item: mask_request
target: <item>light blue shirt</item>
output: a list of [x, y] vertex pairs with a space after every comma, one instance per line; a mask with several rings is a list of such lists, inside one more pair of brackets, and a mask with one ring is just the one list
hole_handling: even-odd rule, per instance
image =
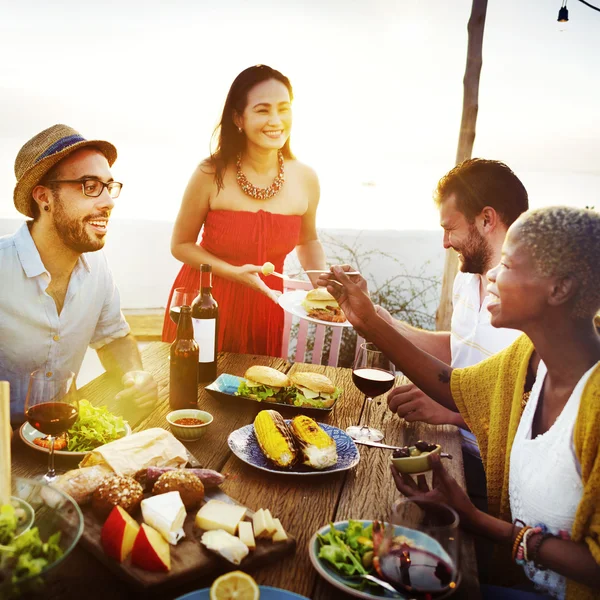
[[62, 311], [59, 315], [55, 301], [46, 291], [51, 280], [25, 222], [13, 235], [0, 237], [0, 379], [10, 382], [11, 420], [22, 421], [30, 373], [40, 368], [50, 372], [60, 368], [78, 373], [88, 346], [97, 349], [128, 334], [130, 329], [120, 310], [120, 297], [103, 251], [82, 254], [71, 275]]

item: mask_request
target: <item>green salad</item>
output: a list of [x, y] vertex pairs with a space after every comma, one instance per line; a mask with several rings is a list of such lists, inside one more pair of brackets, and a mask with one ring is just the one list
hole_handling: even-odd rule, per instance
[[107, 443], [111, 442], [124, 436], [126, 430], [124, 421], [122, 417], [111, 414], [106, 407], [94, 407], [86, 400], [82, 399], [79, 403], [79, 412], [78, 419], [68, 432], [68, 443], [67, 450], [73, 452], [87, 452]]
[[[44, 569], [62, 556], [63, 552], [59, 545], [61, 532], [54, 533], [45, 543], [40, 538], [38, 528], [34, 527], [16, 537], [18, 518], [15, 508], [11, 504], [0, 505], [0, 596], [5, 597], [18, 596], [22, 591], [19, 584], [23, 581], [41, 574]], [[42, 580], [37, 580], [32, 583], [39, 585]]]
[[[329, 564], [341, 575], [350, 577], [363, 574], [372, 574], [374, 570], [373, 565], [373, 558], [374, 554], [372, 524], [365, 526], [360, 521], [350, 520], [346, 530], [335, 529], [333, 523], [330, 523], [330, 529], [326, 534], [316, 536], [320, 545], [318, 557]], [[381, 588], [374, 586], [368, 581], [364, 580], [357, 584], [348, 583], [349, 586], [361, 590], [369, 586], [369, 593], [377, 593]]]

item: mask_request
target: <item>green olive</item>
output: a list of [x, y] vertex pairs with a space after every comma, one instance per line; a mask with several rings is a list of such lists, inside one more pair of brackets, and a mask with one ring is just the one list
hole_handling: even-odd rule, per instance
[[420, 456], [422, 452], [415, 447], [411, 447], [410, 450], [410, 456]]
[[357, 538], [357, 542], [362, 546], [364, 547], [373, 548], [373, 541], [366, 537], [362, 536], [361, 536]]
[[372, 567], [373, 563], [374, 552], [372, 551], [368, 551], [363, 555], [362, 560], [362, 564], [365, 569], [368, 569]]

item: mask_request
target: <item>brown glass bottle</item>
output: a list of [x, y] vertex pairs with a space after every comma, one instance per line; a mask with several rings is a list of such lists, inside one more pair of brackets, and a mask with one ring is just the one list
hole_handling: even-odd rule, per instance
[[199, 355], [198, 370], [199, 382], [211, 382], [217, 378], [217, 346], [219, 318], [218, 313], [218, 305], [212, 295], [212, 267], [208, 264], [202, 264], [200, 270], [200, 292], [192, 304], [192, 319], [195, 339], [199, 347]]
[[187, 408], [197, 408], [198, 394], [198, 360], [199, 350], [198, 345], [194, 338], [194, 333], [191, 314], [191, 308], [187, 306], [181, 306], [176, 337], [170, 348], [170, 391], [169, 400], [171, 409], [175, 410]]

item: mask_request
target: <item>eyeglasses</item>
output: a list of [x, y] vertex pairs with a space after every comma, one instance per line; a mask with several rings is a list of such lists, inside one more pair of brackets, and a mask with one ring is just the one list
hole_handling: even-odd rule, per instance
[[82, 188], [83, 194], [89, 197], [99, 197], [102, 193], [105, 187], [106, 187], [111, 198], [115, 199], [119, 197], [123, 184], [119, 182], [113, 181], [107, 183], [94, 179], [81, 179], [77, 180], [50, 180], [45, 183], [76, 183], [81, 184]]

